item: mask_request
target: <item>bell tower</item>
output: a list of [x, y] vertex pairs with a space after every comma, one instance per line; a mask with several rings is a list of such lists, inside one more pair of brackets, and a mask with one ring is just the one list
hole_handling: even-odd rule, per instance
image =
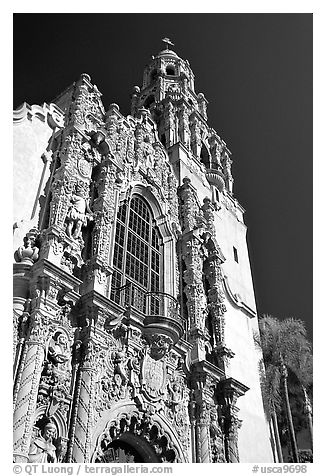
[[[191, 347], [187, 360], [191, 374], [192, 404], [195, 408], [193, 418], [201, 426], [202, 432], [197, 439], [196, 462], [208, 461], [206, 443], [210, 432], [212, 453], [219, 448], [212, 425], [213, 414], [206, 420], [213, 398], [217, 398], [222, 412], [223, 428], [228, 445], [225, 450], [226, 461], [257, 461], [249, 441], [259, 441], [261, 458], [266, 461], [271, 457], [267, 424], [264, 414], [258, 369], [259, 356], [255, 347], [253, 336], [258, 330], [257, 313], [246, 237], [247, 231], [243, 216], [245, 211], [233, 194], [233, 184], [231, 152], [224, 141], [208, 122], [208, 102], [204, 94], [195, 90], [195, 77], [188, 60], [183, 59], [171, 48], [175, 45], [167, 38], [163, 38], [164, 49], [151, 58], [144, 70], [142, 87], [134, 86], [131, 98], [131, 114], [135, 119], [148, 112], [156, 124], [159, 138], [166, 150], [178, 184], [179, 212], [180, 226], [177, 246], [179, 261], [181, 307], [188, 321], [187, 340]], [[255, 428], [249, 425], [255, 418]], [[210, 392], [213, 387], [215, 393], [213, 397]]]
[[142, 89], [135, 85], [132, 95], [131, 104], [131, 112], [135, 117], [141, 108], [147, 108], [157, 125], [160, 140], [167, 150], [180, 184], [182, 177], [189, 173], [197, 175], [199, 180], [204, 175], [211, 187], [213, 200], [215, 203], [217, 194], [225, 189], [232, 194], [233, 184], [233, 178], [231, 172], [231, 154], [225, 143], [208, 123], [207, 110], [208, 102], [204, 94], [195, 92], [195, 77], [188, 60], [183, 60], [170, 47], [175, 45], [167, 38], [163, 38], [166, 48], [153, 57], [150, 62], [144, 69]]

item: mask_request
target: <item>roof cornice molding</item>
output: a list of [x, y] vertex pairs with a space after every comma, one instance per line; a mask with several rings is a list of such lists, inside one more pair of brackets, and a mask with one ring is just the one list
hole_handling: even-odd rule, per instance
[[58, 128], [62, 128], [64, 125], [64, 113], [56, 104], [52, 103], [48, 104], [44, 103], [41, 105], [30, 105], [24, 102], [20, 107], [13, 111], [13, 118], [14, 124], [18, 124], [26, 120], [33, 121], [35, 118], [43, 122], [45, 122], [53, 129]]

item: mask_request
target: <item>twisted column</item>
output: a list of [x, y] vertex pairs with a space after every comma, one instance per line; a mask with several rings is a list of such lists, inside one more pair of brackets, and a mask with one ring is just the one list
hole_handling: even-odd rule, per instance
[[26, 348], [24, 358], [23, 368], [21, 372], [20, 384], [17, 393], [16, 404], [14, 412], [13, 424], [14, 438], [13, 445], [15, 462], [26, 462], [28, 459], [28, 453], [33, 426], [33, 417], [36, 406], [38, 389], [44, 358], [44, 352], [45, 344], [48, 333], [48, 318], [38, 312], [31, 316], [31, 328], [30, 335], [25, 344]]
[[93, 336], [98, 333], [99, 329], [89, 325], [84, 331], [81, 356], [81, 360], [75, 390], [74, 406], [72, 412], [71, 426], [69, 435], [70, 445], [67, 452], [67, 462], [89, 462], [91, 458], [91, 442], [94, 419], [95, 395], [96, 391], [95, 384], [96, 373], [99, 367], [100, 362], [104, 355], [103, 345]]

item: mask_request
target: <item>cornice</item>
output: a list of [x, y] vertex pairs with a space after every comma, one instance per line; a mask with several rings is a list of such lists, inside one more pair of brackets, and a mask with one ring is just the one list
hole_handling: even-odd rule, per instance
[[26, 120], [32, 121], [36, 118], [42, 122], [46, 122], [52, 129], [58, 128], [62, 128], [64, 125], [64, 112], [56, 105], [52, 103], [48, 104], [43, 102], [43, 105], [33, 105], [31, 106], [25, 102], [20, 106], [20, 107], [13, 111], [13, 118], [14, 124], [18, 124]]

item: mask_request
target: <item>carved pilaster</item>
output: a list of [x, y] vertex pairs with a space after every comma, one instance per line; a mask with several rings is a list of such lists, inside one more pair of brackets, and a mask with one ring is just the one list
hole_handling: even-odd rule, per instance
[[49, 331], [49, 318], [39, 311], [35, 311], [30, 318], [29, 334], [25, 344], [25, 349], [22, 361], [22, 366], [19, 389], [18, 389], [13, 421], [14, 439], [13, 443], [14, 453], [15, 462], [26, 462], [28, 458], [28, 454], [33, 426], [33, 417], [36, 406], [38, 387], [40, 379], [44, 357], [44, 350], [46, 341]]
[[79, 357], [80, 362], [76, 380], [75, 391], [71, 422], [69, 438], [71, 442], [67, 452], [67, 462], [89, 462], [91, 457], [90, 451], [91, 441], [91, 437], [94, 421], [94, 413], [96, 405], [95, 397], [96, 395], [96, 374], [103, 362], [105, 355], [105, 333], [103, 329], [105, 321], [105, 314], [96, 306], [85, 302], [79, 311], [79, 315], [84, 314], [84, 321], [88, 323], [81, 331], [78, 337], [78, 341], [80, 346]]
[[224, 150], [223, 154], [222, 155], [222, 162], [223, 172], [226, 179], [227, 190], [228, 189], [231, 194], [233, 190], [233, 184], [234, 180], [232, 176], [231, 169], [232, 161], [229, 154], [227, 150]]
[[190, 331], [195, 329], [204, 332], [207, 306], [206, 298], [202, 278], [203, 260], [201, 250], [202, 240], [191, 231], [188, 236], [183, 236], [182, 251], [182, 255], [186, 268], [183, 274], [184, 281], [186, 284], [184, 291], [187, 297], [187, 305]]
[[168, 98], [167, 98], [163, 114], [164, 118], [165, 129], [166, 145], [168, 147], [172, 146], [176, 141], [175, 140], [175, 130], [176, 126], [175, 119], [175, 113], [173, 105], [170, 99]]
[[78, 244], [83, 248], [84, 244], [82, 236], [82, 231], [93, 218], [92, 212], [90, 208], [90, 181], [92, 169], [93, 156], [90, 151], [90, 147], [84, 136], [78, 131], [74, 129], [67, 129], [64, 131], [62, 144], [60, 148], [57, 152], [57, 160], [60, 165], [56, 171], [51, 186], [51, 196], [49, 226], [58, 230], [59, 234], [63, 234]]
[[83, 72], [75, 85], [74, 96], [74, 101], [70, 110], [69, 119], [70, 123], [74, 123], [79, 127], [87, 131], [95, 129], [98, 124], [103, 120], [104, 110], [101, 100], [101, 94], [95, 85], [91, 84], [91, 79], [89, 75]]
[[217, 391], [217, 397], [220, 405], [223, 423], [223, 429], [225, 436], [225, 455], [227, 463], [239, 463], [238, 440], [238, 431], [241, 427], [242, 422], [238, 416], [239, 409], [236, 405], [238, 397], [245, 395], [243, 394], [250, 389], [240, 382], [232, 378], [224, 379], [218, 384]]
[[187, 107], [183, 102], [180, 106], [179, 111], [179, 137], [181, 142], [188, 148], [189, 148], [190, 142], [190, 138], [189, 117], [189, 111]]
[[203, 213], [203, 217], [205, 220], [207, 225], [207, 229], [211, 234], [212, 238], [216, 236], [216, 231], [214, 223], [214, 212], [216, 209], [213, 205], [210, 198], [209, 197], [205, 197], [203, 201], [204, 203], [201, 209]]
[[200, 157], [202, 140], [201, 142], [201, 133], [200, 122], [196, 116], [197, 115], [194, 115], [191, 120], [190, 126], [191, 136], [191, 148], [194, 155], [198, 158]]
[[220, 377], [213, 365], [203, 362], [194, 365], [192, 372], [191, 382], [193, 389], [193, 406], [192, 417], [194, 418], [195, 426], [196, 462], [217, 462], [214, 453], [216, 453], [217, 447], [221, 441], [221, 430], [218, 419], [214, 392], [218, 381]]
[[183, 185], [179, 188], [178, 193], [180, 200], [180, 212], [181, 224], [183, 232], [187, 232], [196, 228], [198, 219], [198, 213], [199, 209], [197, 196], [195, 190], [191, 184], [191, 180], [186, 176], [183, 180]]
[[221, 342], [224, 342], [224, 333], [225, 321], [224, 314], [226, 310], [224, 303], [225, 295], [223, 289], [223, 283], [221, 267], [221, 260], [217, 253], [215, 253], [207, 257], [204, 264], [204, 271], [209, 284], [208, 295], [208, 307], [212, 319], [213, 329], [213, 336], [214, 346]]
[[107, 262], [113, 221], [115, 216], [115, 197], [117, 188], [116, 184], [117, 180], [117, 167], [105, 161], [101, 166], [100, 178], [97, 183], [98, 195], [97, 199], [94, 201], [93, 208], [95, 219], [93, 234], [92, 253], [100, 258], [103, 262]]

